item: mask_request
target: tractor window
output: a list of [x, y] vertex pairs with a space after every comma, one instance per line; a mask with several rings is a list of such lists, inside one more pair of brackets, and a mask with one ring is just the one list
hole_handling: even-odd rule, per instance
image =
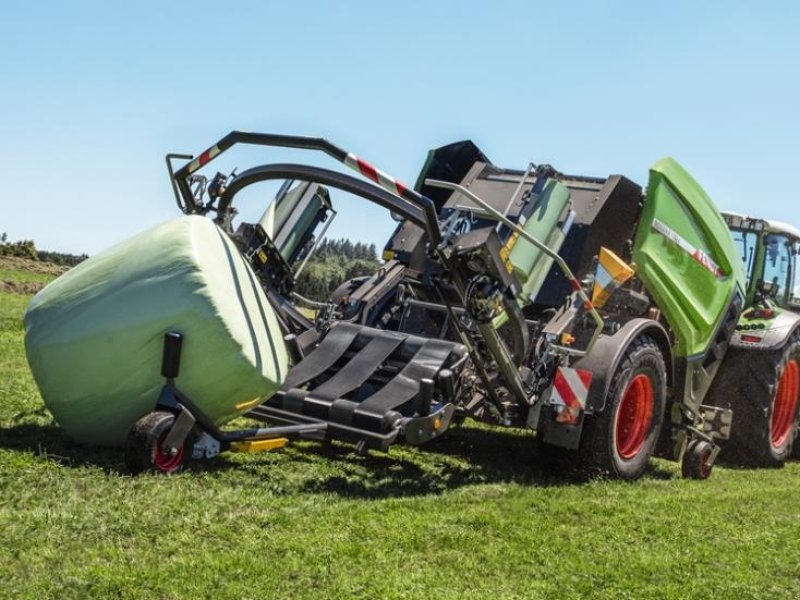
[[746, 278], [746, 287], [749, 288], [752, 276], [757, 240], [757, 235], [752, 232], [737, 230], [733, 230], [732, 235], [734, 240], [735, 246], [741, 255], [744, 266]]
[[768, 234], [764, 241], [765, 246], [763, 280], [768, 283], [772, 283], [776, 285], [775, 297], [780, 304], [784, 304], [786, 292], [792, 282], [792, 248], [790, 242], [785, 236], [774, 234]]

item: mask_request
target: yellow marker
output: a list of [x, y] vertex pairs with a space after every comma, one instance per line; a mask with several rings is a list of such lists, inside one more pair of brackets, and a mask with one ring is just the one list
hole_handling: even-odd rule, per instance
[[507, 241], [505, 245], [500, 249], [499, 254], [509, 274], [513, 271], [513, 265], [509, 259], [511, 252], [518, 240], [520, 232], [514, 231]]
[[635, 272], [632, 267], [627, 264], [609, 249], [601, 247], [595, 276], [595, 280], [592, 295], [592, 302], [596, 308], [602, 308], [614, 290], [621, 286], [633, 276]]
[[254, 407], [261, 403], [263, 399], [261, 396], [259, 396], [251, 400], [244, 402], [235, 405], [235, 409], [238, 411], [244, 411]]
[[266, 253], [262, 250], [260, 250], [258, 254], [258, 256], [262, 263], [266, 263], [267, 261], [267, 257]]
[[234, 452], [246, 452], [250, 453], [254, 452], [265, 451], [284, 447], [289, 441], [287, 438], [269, 438], [271, 439], [255, 440], [246, 440], [239, 442], [232, 442], [229, 449]]
[[390, 250], [385, 250], [382, 256], [383, 260], [387, 262], [393, 260], [394, 258], [394, 252]]
[[507, 241], [505, 245], [501, 249], [499, 253], [502, 260], [507, 261], [513, 248], [518, 240], [519, 236], [519, 232], [514, 231]]

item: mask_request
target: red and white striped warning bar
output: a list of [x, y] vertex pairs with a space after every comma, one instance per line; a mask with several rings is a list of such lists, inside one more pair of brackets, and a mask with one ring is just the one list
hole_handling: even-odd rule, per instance
[[202, 153], [196, 159], [191, 162], [188, 168], [188, 175], [194, 172], [214, 158], [222, 152], [217, 144]]
[[348, 153], [344, 160], [345, 164], [381, 186], [385, 189], [399, 196], [403, 197], [407, 189], [407, 186], [394, 178], [351, 153]]
[[724, 274], [721, 268], [702, 250], [693, 246], [690, 243], [660, 220], [654, 219], [652, 224], [652, 228], [663, 235], [692, 257], [699, 264], [718, 278], [722, 278]]
[[552, 391], [550, 397], [550, 404], [556, 407], [556, 421], [565, 424], [574, 424], [578, 421], [580, 414], [585, 408], [592, 377], [592, 373], [588, 370], [558, 367], [555, 373]]

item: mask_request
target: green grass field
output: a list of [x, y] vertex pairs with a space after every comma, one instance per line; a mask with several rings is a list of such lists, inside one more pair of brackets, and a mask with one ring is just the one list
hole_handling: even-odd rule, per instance
[[424, 448], [394, 447], [389, 454], [355, 455], [348, 446], [301, 442], [274, 453], [223, 456], [173, 477], [125, 475], [121, 453], [83, 448], [67, 441], [42, 404], [26, 363], [21, 318], [30, 296], [0, 293], [0, 597], [47, 598], [474, 598], [794, 598], [800, 596], [800, 463], [778, 470], [736, 470], [717, 467], [709, 482], [682, 481], [676, 464], [656, 460], [645, 478], [633, 484], [606, 481], [582, 482], [549, 475], [537, 464], [531, 436], [467, 426]]

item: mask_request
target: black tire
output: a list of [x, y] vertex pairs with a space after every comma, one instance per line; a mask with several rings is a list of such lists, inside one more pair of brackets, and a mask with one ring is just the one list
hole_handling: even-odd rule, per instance
[[[800, 460], [800, 417], [799, 415], [797, 429], [795, 433], [795, 438], [792, 445], [792, 450], [790, 455], [790, 459]], [[798, 407], [798, 413], [800, 413], [800, 404]]]
[[[640, 335], [628, 346], [612, 377], [605, 405], [605, 410], [601, 413], [586, 417], [578, 454], [581, 468], [590, 473], [599, 473], [626, 480], [638, 479], [647, 467], [654, 450], [663, 423], [666, 400], [666, 367], [663, 355], [655, 341], [647, 335]], [[631, 407], [635, 407], [634, 420], [630, 420]]]
[[166, 455], [159, 447], [175, 422], [175, 416], [171, 413], [160, 411], [150, 413], [139, 419], [129, 433], [126, 441], [125, 458], [126, 465], [130, 472], [135, 475], [144, 472], [151, 472], [169, 475], [179, 472], [187, 462], [191, 451], [188, 441], [183, 444], [179, 450], [177, 455], [173, 457]]
[[714, 449], [711, 444], [702, 440], [693, 440], [689, 444], [684, 454], [681, 465], [682, 477], [689, 479], [706, 479], [710, 477], [713, 468], [713, 464], [707, 464]]
[[[722, 449], [721, 458], [736, 465], [759, 467], [780, 467], [790, 457], [800, 414], [797, 408], [798, 396], [797, 373], [800, 368], [800, 333], [795, 332], [782, 349], [766, 351], [734, 349], [730, 350], [709, 394], [711, 404], [734, 410], [730, 440], [720, 442]], [[780, 383], [788, 384], [786, 380], [793, 371], [795, 379], [793, 393], [779, 399], [779, 392], [786, 393]], [[787, 397], [790, 401], [794, 397], [793, 415], [781, 419], [775, 411], [776, 406], [786, 412]], [[777, 430], [773, 431], [773, 424], [777, 425]]]

